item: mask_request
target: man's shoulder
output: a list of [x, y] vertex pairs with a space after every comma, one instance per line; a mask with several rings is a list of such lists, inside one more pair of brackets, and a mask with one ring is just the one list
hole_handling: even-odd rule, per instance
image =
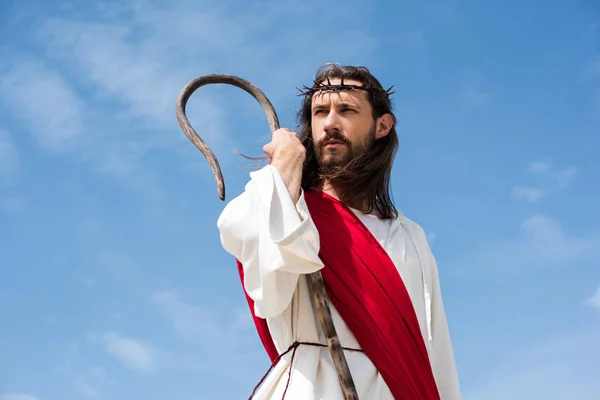
[[428, 241], [426, 233], [421, 224], [410, 218], [406, 216], [406, 215], [399, 211], [398, 219], [412, 235], [416, 235], [419, 240], [428, 245]]
[[412, 230], [417, 231], [424, 234], [424, 230], [420, 224], [414, 220], [406, 216], [405, 214], [400, 211], [398, 211], [398, 217], [397, 217], [400, 221], [402, 223], [406, 226]]

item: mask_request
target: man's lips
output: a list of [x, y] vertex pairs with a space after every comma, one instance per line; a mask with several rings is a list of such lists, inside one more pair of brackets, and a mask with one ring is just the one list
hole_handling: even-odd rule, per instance
[[345, 143], [341, 141], [337, 140], [328, 140], [324, 142], [323, 147], [328, 148], [340, 146], [345, 145]]

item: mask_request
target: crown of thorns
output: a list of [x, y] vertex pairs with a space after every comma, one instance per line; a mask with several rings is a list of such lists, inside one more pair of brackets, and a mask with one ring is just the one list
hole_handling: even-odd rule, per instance
[[308, 87], [303, 85], [302, 89], [298, 88], [300, 94], [297, 96], [311, 96], [316, 93], [321, 94], [325, 91], [336, 91], [334, 92], [345, 90], [361, 90], [366, 91], [374, 95], [378, 95], [383, 94], [389, 99], [390, 96], [396, 92], [391, 90], [395, 87], [393, 86], [386, 90], [381, 88], [370, 86], [362, 86], [349, 84], [345, 84], [343, 78], [341, 78], [341, 83], [336, 85], [331, 84], [329, 77], [327, 77], [327, 84], [321, 84], [314, 80], [314, 87]]

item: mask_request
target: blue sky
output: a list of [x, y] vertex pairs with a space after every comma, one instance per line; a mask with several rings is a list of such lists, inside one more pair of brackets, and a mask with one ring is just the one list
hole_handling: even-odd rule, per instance
[[[283, 126], [294, 128], [298, 86], [309, 84], [318, 66], [328, 61], [368, 66], [386, 86], [396, 85], [395, 103], [401, 146], [393, 174], [393, 192], [399, 209], [426, 229], [437, 260], [465, 400], [594, 399], [600, 391], [600, 212], [600, 138], [600, 9], [594, 0], [556, 1], [527, 5], [522, 2], [349, 1], [341, 3], [212, 1], [1, 2], [0, 8], [0, 319], [0, 400], [142, 399], [245, 399], [269, 363], [251, 325], [233, 258], [221, 248], [215, 221], [225, 205], [218, 199], [212, 174], [204, 158], [180, 131], [174, 110], [176, 96], [188, 80], [207, 73], [231, 73], [249, 79], [264, 91], [276, 107]], [[228, 201], [241, 192], [248, 178], [247, 163], [232, 150], [258, 155], [269, 136], [266, 119], [257, 102], [238, 88], [211, 85], [196, 92], [189, 103], [189, 119], [215, 151], [224, 169]]]

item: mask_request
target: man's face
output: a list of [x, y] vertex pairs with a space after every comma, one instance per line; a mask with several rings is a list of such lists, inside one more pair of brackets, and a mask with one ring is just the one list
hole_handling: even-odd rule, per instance
[[[376, 138], [375, 125], [372, 115], [372, 108], [368, 100], [366, 92], [361, 90], [350, 90], [346, 91], [315, 93], [312, 100], [312, 116], [311, 123], [314, 148], [320, 166], [324, 168], [344, 165], [356, 157], [370, 150]], [[344, 80], [345, 84], [361, 85], [360, 81]], [[332, 85], [341, 84], [341, 79], [329, 79]]]

